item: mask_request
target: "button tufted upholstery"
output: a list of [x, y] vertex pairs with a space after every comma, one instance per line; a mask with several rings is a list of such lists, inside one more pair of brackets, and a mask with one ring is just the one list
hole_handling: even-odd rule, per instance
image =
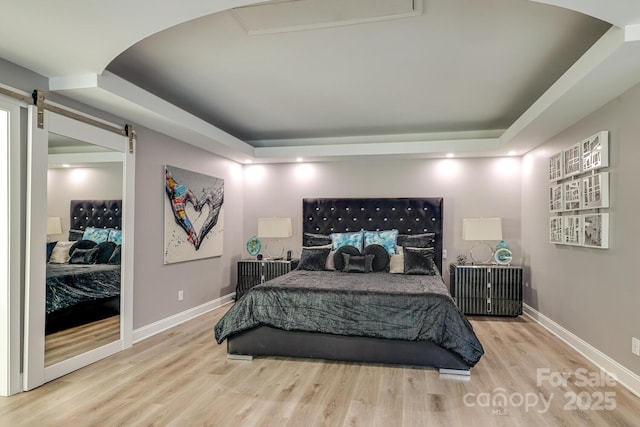
[[70, 203], [70, 228], [74, 230], [85, 230], [89, 226], [97, 228], [109, 228], [121, 230], [122, 200], [72, 200]]
[[310, 199], [303, 199], [303, 232], [327, 235], [333, 233], [366, 230], [375, 231], [379, 230], [398, 229], [400, 234], [418, 234], [426, 232], [436, 232], [435, 244], [436, 264], [442, 272], [442, 252], [443, 198], [386, 198], [380, 199], [366, 198]]

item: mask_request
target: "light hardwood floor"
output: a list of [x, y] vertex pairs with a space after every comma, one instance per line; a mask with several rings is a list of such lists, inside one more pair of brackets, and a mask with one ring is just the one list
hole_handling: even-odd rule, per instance
[[[621, 386], [580, 385], [582, 373], [599, 373], [596, 367], [525, 316], [515, 319], [473, 318], [472, 322], [486, 352], [467, 382], [447, 378], [430, 369], [273, 358], [256, 359], [251, 362], [226, 359], [226, 345], [215, 344], [212, 327], [227, 309], [221, 308], [136, 344], [130, 349], [31, 391], [0, 400], [0, 425], [5, 426], [255, 426], [558, 426], [640, 426], [640, 399]], [[573, 373], [564, 386], [554, 384], [546, 378], [538, 385], [536, 369], [547, 369], [553, 379], [563, 372]], [[582, 409], [570, 409], [572, 393], [583, 393]], [[508, 397], [506, 404], [499, 406], [490, 402], [502, 392]], [[539, 399], [534, 407], [522, 406], [520, 397], [534, 404], [534, 395]], [[540, 396], [551, 403], [546, 411]], [[597, 402], [603, 393], [612, 393], [604, 400]], [[605, 410], [613, 401], [615, 409]]]
[[45, 366], [49, 366], [72, 357], [118, 340], [120, 336], [120, 316], [116, 315], [100, 320], [75, 327], [56, 332], [45, 336]]

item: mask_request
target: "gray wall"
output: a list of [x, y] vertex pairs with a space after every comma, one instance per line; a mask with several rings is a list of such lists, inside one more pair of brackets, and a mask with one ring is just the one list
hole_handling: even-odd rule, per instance
[[[640, 122], [637, 115], [640, 110], [640, 85], [624, 94], [525, 156], [523, 160], [522, 187], [522, 242], [528, 267], [526, 277], [525, 302], [590, 344], [636, 373], [640, 375], [640, 358], [631, 354], [631, 336], [640, 337], [640, 287], [638, 283], [638, 241], [640, 237], [638, 182]], [[610, 212], [610, 249], [604, 250], [548, 244], [548, 210], [547, 193], [549, 186], [547, 178], [548, 156], [602, 130], [610, 131], [610, 209], [604, 211]]]
[[[150, 130], [137, 127], [136, 170], [134, 308], [134, 329], [144, 326], [229, 294], [235, 291], [235, 261], [239, 259], [244, 245], [242, 234], [243, 201], [242, 166], [236, 163]], [[223, 256], [167, 265], [163, 265], [163, 230], [165, 194], [164, 189], [164, 168], [165, 164], [224, 179], [225, 190], [224, 211], [224, 231]], [[179, 289], [184, 291], [184, 300], [180, 303], [177, 298]]]
[[[243, 243], [257, 233], [257, 218], [279, 216], [292, 218], [293, 237], [283, 242], [286, 248], [298, 255], [301, 250], [302, 198], [317, 197], [444, 197], [444, 247], [448, 252], [448, 259], [444, 261], [444, 267], [460, 253], [468, 254], [471, 244], [462, 240], [462, 218], [467, 217], [503, 217], [503, 236], [513, 249], [516, 263], [520, 261], [520, 222], [521, 162], [519, 158], [477, 158], [473, 159], [423, 159], [407, 160], [379, 159], [373, 160], [299, 164], [255, 165], [244, 166], [245, 170]], [[249, 256], [245, 250], [242, 256]]]
[[60, 217], [62, 224], [62, 235], [50, 237], [54, 240], [67, 240], [70, 221], [70, 200], [106, 199], [122, 199], [122, 163], [108, 163], [99, 167], [69, 168], [52, 168], [48, 169], [47, 196], [47, 216]]

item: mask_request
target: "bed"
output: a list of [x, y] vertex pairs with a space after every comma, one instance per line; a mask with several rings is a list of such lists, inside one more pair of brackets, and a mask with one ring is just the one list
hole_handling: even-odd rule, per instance
[[[350, 233], [360, 230], [398, 230], [398, 245], [402, 237], [405, 254], [431, 252], [434, 266], [430, 274], [392, 274], [385, 270], [363, 274], [328, 271], [297, 270], [252, 288], [223, 317], [215, 327], [216, 340], [220, 343], [227, 339], [228, 353], [231, 358], [250, 358], [256, 356], [279, 356], [435, 367], [445, 372], [468, 374], [483, 354], [483, 349], [468, 321], [456, 306], [442, 279], [442, 198], [397, 199], [303, 199], [303, 245], [317, 244], [322, 250], [322, 238], [333, 233]], [[409, 247], [417, 236], [433, 235], [430, 249], [423, 244], [420, 250]], [[356, 255], [358, 270], [364, 257]], [[349, 256], [336, 258], [349, 262]], [[303, 249], [303, 257], [312, 251]], [[335, 266], [349, 271], [349, 266]]]
[[52, 242], [48, 248], [46, 275], [46, 334], [117, 315], [120, 311], [120, 299], [121, 267], [120, 263], [121, 243], [121, 200], [71, 200], [70, 205], [70, 228], [68, 241]]

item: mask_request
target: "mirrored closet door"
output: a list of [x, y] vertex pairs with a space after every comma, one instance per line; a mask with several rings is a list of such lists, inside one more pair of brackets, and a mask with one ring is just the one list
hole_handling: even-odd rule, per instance
[[131, 297], [133, 238], [133, 193], [134, 157], [128, 150], [128, 138], [55, 113], [45, 111], [44, 129], [40, 129], [33, 125], [36, 113], [33, 108], [29, 111], [31, 120], [28, 159], [28, 241], [25, 337], [24, 386], [28, 390], [130, 346], [132, 330]]

